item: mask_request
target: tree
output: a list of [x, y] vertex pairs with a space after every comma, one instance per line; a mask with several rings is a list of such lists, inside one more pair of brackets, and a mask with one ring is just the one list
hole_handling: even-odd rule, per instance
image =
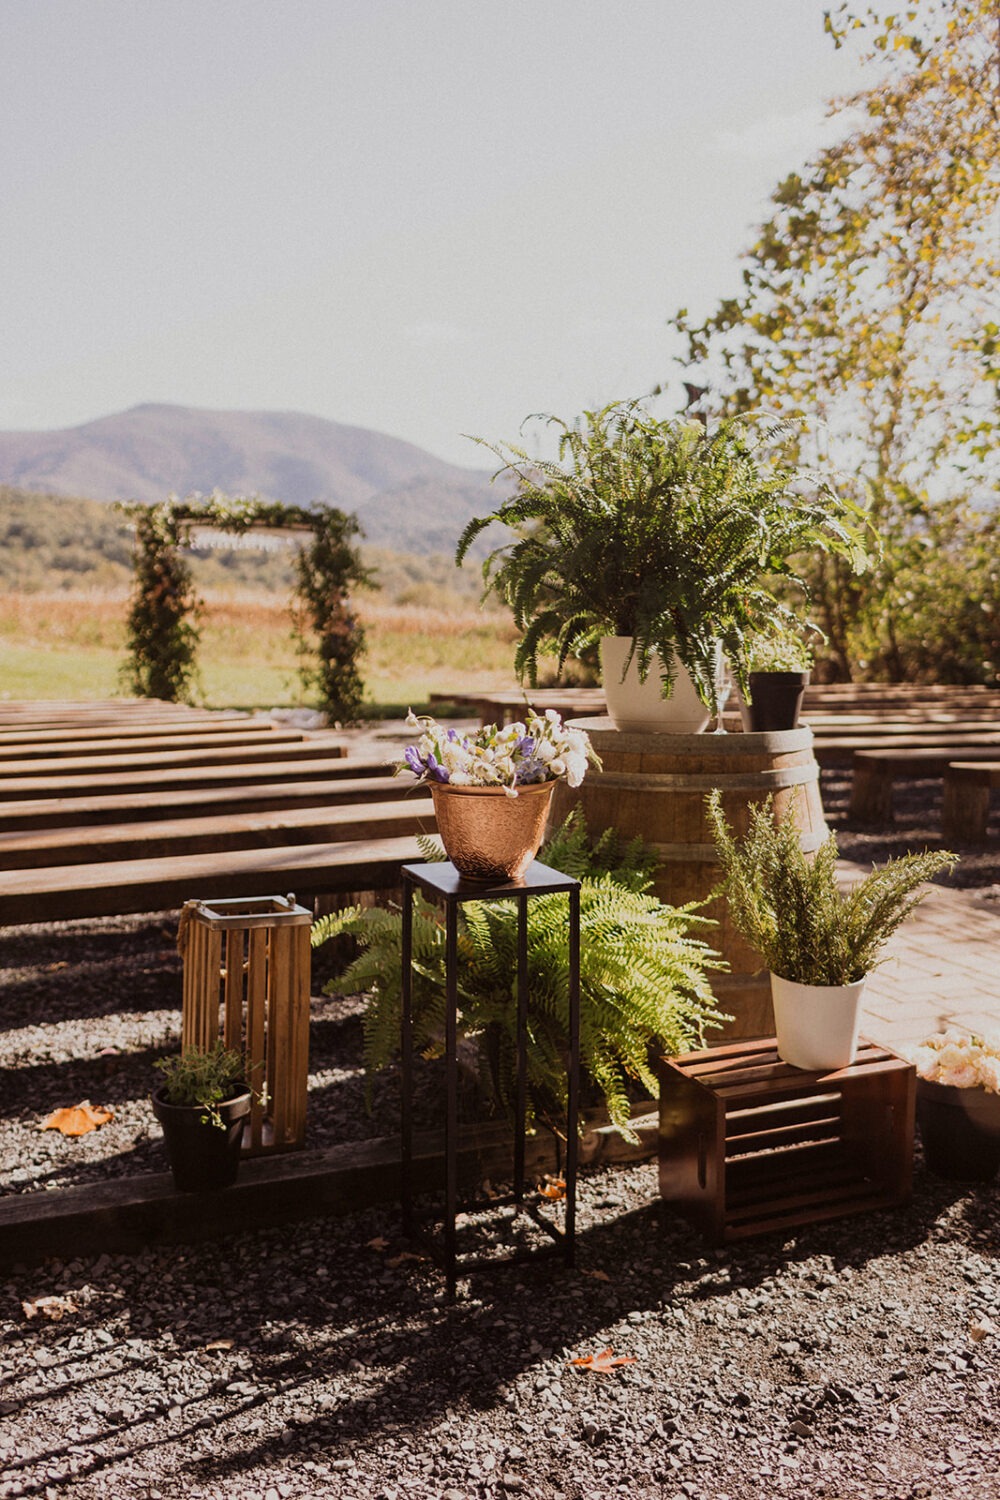
[[[842, 4], [825, 22], [837, 46], [854, 30], [871, 38], [867, 61], [880, 71], [875, 85], [836, 106], [848, 128], [843, 138], [775, 188], [772, 214], [744, 261], [742, 294], [724, 300], [699, 327], [682, 310], [672, 322], [686, 337], [685, 365], [703, 366], [693, 377], [711, 386], [726, 414], [761, 408], [808, 423], [815, 448], [808, 458], [839, 468], [857, 499], [864, 500], [883, 541], [881, 560], [865, 575], [852, 578], [836, 557], [816, 557], [810, 570], [819, 623], [828, 635], [834, 669], [845, 677], [862, 656], [870, 676], [915, 676], [924, 638], [914, 637], [908, 594], [914, 571], [941, 568], [942, 611], [955, 605], [953, 569], [942, 565], [965, 545], [977, 552], [1000, 470], [1000, 327], [992, 320], [1000, 262], [997, 218], [1000, 189], [1000, 11], [995, 0], [924, 0], [890, 16]], [[962, 672], [996, 681], [1000, 664], [990, 646], [998, 625], [987, 610], [969, 640]]]

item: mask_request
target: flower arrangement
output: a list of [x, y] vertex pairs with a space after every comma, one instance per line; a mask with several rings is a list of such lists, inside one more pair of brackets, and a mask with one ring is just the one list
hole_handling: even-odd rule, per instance
[[918, 1076], [928, 1081], [959, 1088], [981, 1088], [991, 1093], [1000, 1094], [1000, 1038], [984, 1038], [950, 1031], [930, 1036], [913, 1051], [911, 1058]]
[[410, 770], [421, 784], [426, 782], [468, 787], [503, 787], [509, 796], [516, 797], [518, 787], [563, 780], [572, 788], [581, 785], [589, 763], [600, 765], [586, 732], [564, 728], [559, 713], [549, 708], [542, 717], [529, 709], [525, 722], [519, 722], [500, 728], [491, 724], [471, 733], [443, 727], [432, 718], [408, 712], [407, 727], [421, 731], [417, 742], [406, 747], [396, 773]]

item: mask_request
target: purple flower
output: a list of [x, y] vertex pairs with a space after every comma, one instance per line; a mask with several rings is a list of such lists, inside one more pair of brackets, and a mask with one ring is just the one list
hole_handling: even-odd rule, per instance
[[410, 745], [405, 748], [404, 753], [404, 758], [408, 767], [415, 775], [419, 776], [424, 773], [425, 768], [416, 746]]

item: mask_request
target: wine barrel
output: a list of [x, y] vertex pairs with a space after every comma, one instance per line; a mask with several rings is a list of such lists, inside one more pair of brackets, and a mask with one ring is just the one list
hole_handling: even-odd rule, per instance
[[[571, 790], [560, 782], [553, 803], [553, 823], [562, 822], [572, 806], [580, 805], [592, 835], [612, 826], [628, 838], [639, 835], [658, 852], [659, 862], [653, 890], [662, 901], [675, 906], [704, 901], [717, 884], [721, 873], [705, 806], [707, 792], [719, 787], [726, 819], [739, 835], [747, 829], [748, 809], [771, 795], [779, 818], [793, 808], [803, 850], [813, 853], [827, 837], [811, 731], [807, 727], [762, 733], [696, 734], [627, 733], [616, 730], [608, 717], [572, 720], [572, 727], [587, 730], [603, 769], [590, 768], [581, 787]], [[703, 930], [704, 939], [726, 959], [730, 971], [712, 977], [712, 987], [721, 1009], [734, 1017], [723, 1032], [712, 1031], [711, 1042], [774, 1034], [769, 978], [760, 957], [733, 928], [723, 897], [714, 899], [701, 912], [719, 924]]]

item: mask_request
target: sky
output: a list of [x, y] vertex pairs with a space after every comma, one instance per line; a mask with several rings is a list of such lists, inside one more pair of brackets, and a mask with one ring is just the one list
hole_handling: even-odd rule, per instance
[[824, 35], [820, 0], [293, 0], [0, 0], [0, 431], [69, 427], [149, 401], [219, 409], [299, 411], [400, 436], [456, 464], [483, 465], [470, 436], [516, 442], [523, 418], [541, 410], [567, 419], [605, 402], [641, 396], [665, 380], [670, 411], [683, 405], [670, 315], [682, 306], [702, 315], [740, 286], [738, 264], [775, 184], [830, 136], [825, 101], [859, 86], [858, 62]]

